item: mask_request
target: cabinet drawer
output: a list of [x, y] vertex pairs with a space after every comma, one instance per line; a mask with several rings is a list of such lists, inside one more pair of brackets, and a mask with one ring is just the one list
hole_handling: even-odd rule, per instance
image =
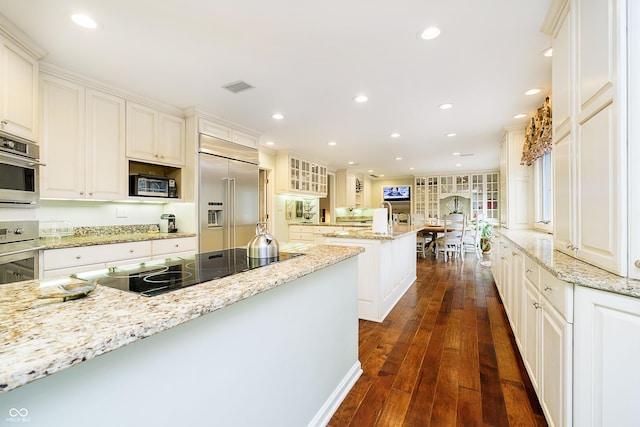
[[152, 252], [153, 256], [187, 252], [196, 250], [196, 239], [192, 237], [188, 237], [184, 238], [177, 238], [158, 240], [152, 241]]
[[292, 233], [292, 232], [297, 233], [313, 233], [313, 227], [300, 225], [290, 225], [289, 228], [289, 232]]
[[532, 283], [537, 287], [540, 282], [539, 276], [541, 268], [539, 264], [535, 261], [529, 257], [525, 257], [525, 277]]
[[292, 241], [303, 241], [313, 243], [314, 241], [314, 237], [313, 233], [308, 233], [290, 232], [289, 235], [289, 240]]
[[151, 256], [151, 244], [148, 240], [143, 242], [137, 242], [68, 248], [45, 250], [44, 255], [43, 266], [44, 270], [49, 270], [72, 267], [130, 259], [149, 257]]
[[569, 323], [573, 323], [573, 284], [560, 280], [544, 269], [541, 269], [540, 274], [540, 293]]
[[343, 231], [343, 227], [337, 226], [315, 226], [314, 229], [313, 233], [321, 235]]

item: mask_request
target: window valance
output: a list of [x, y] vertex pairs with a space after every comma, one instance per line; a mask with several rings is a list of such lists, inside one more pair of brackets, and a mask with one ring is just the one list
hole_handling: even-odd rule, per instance
[[543, 107], [538, 108], [536, 115], [532, 118], [525, 131], [525, 141], [521, 161], [521, 165], [530, 165], [545, 154], [551, 152], [553, 147], [552, 134], [552, 118], [551, 95], [546, 97]]

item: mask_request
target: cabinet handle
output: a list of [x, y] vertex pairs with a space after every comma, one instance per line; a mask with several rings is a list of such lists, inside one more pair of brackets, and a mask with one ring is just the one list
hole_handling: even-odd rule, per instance
[[8, 121], [7, 120], [3, 120], [0, 122], [2, 126], [3, 129], [8, 123]]
[[553, 289], [551, 288], [547, 285], [545, 283], [544, 287], [544, 291], [549, 291]]
[[81, 255], [76, 255], [76, 259], [78, 260], [81, 259]]
[[541, 305], [537, 302], [535, 301], [532, 303], [536, 310], [541, 308]]
[[532, 271], [532, 270], [527, 268], [526, 271], [526, 273], [531, 273]]
[[175, 247], [178, 248], [179, 246], [179, 244], [175, 244]]
[[80, 195], [84, 195], [84, 191], [82, 191], [81, 190]]
[[640, 260], [636, 260], [634, 264], [636, 268], [640, 268]]
[[517, 254], [517, 252], [513, 252], [512, 250], [512, 256], [516, 256]]
[[129, 252], [132, 253], [135, 251], [132, 249], [130, 249]]

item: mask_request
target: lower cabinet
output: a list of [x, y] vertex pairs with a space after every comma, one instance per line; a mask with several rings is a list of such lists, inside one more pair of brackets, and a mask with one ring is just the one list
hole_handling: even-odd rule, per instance
[[499, 247], [499, 254], [494, 255], [493, 262], [498, 264], [492, 269], [499, 274], [499, 291], [526, 369], [539, 400], [549, 426], [572, 426], [573, 361], [573, 285], [558, 279], [544, 269], [533, 259], [525, 255], [520, 248], [506, 240], [501, 240]]
[[574, 402], [574, 426], [603, 426], [630, 427], [639, 425], [638, 404], [640, 400], [640, 365], [638, 361], [640, 353], [640, 299], [576, 286], [575, 295], [575, 326], [574, 347], [575, 351]]
[[41, 277], [46, 278], [61, 276], [119, 266], [120, 265], [133, 264], [150, 261], [154, 259], [163, 259], [171, 256], [188, 255], [195, 253], [196, 249], [196, 237], [190, 237], [181, 238], [99, 245], [43, 250], [43, 271]]

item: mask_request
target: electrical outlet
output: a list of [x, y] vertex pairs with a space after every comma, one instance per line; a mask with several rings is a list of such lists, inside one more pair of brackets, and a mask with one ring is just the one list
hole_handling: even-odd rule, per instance
[[127, 208], [123, 206], [118, 206], [120, 207], [116, 207], [116, 218], [127, 218]]

